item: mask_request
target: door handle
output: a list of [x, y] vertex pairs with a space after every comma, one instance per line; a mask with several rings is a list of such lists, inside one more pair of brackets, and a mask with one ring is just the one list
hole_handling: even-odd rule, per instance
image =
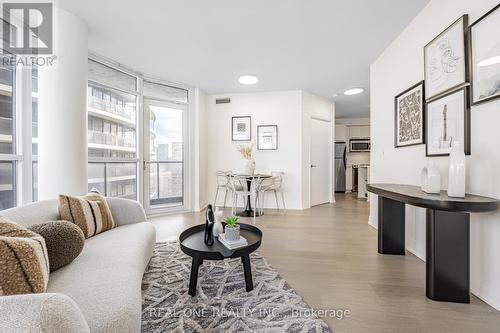
[[316, 165], [311, 164], [311, 168], [316, 168], [318, 166]]

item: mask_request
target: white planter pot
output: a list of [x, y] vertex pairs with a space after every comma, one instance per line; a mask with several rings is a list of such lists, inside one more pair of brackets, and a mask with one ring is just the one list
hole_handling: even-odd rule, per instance
[[466, 168], [466, 159], [464, 151], [463, 146], [459, 144], [455, 144], [451, 150], [450, 154], [449, 167], [448, 195], [448, 196], [453, 197], [465, 198]]
[[231, 228], [226, 226], [225, 229], [225, 238], [229, 241], [236, 241], [240, 239], [240, 226], [238, 225], [235, 227]]
[[252, 158], [248, 159], [244, 159], [244, 174], [251, 175], [253, 175], [255, 171], [255, 160]]

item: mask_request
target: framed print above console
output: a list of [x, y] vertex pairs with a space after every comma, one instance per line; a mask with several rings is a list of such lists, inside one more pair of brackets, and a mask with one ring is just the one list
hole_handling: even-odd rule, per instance
[[500, 4], [473, 23], [470, 27], [470, 47], [472, 74], [471, 83], [472, 90], [471, 95], [473, 105], [478, 104], [495, 99], [500, 97]]
[[468, 23], [468, 15], [464, 15], [436, 37], [424, 47], [424, 75], [426, 99], [428, 101], [442, 94], [444, 94], [461, 86], [468, 82], [468, 55], [466, 51], [466, 45], [467, 41], [466, 34]]
[[251, 117], [249, 116], [234, 116], [236, 117], [232, 117], [232, 141], [251, 141]]
[[278, 125], [258, 125], [257, 128], [257, 140], [258, 138], [257, 147], [258, 150], [278, 150]]
[[470, 155], [470, 108], [468, 92], [468, 86], [448, 93], [439, 98], [427, 103], [426, 110], [426, 156], [448, 156], [453, 145], [457, 142], [463, 146], [466, 155]]
[[395, 147], [402, 147], [423, 144], [425, 139], [424, 135], [425, 129], [425, 104], [424, 81], [422, 81], [417, 84], [409, 88], [395, 97]]

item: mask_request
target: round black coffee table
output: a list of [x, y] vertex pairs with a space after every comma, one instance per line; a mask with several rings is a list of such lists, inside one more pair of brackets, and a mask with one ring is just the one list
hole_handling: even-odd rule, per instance
[[250, 259], [249, 255], [261, 246], [262, 232], [256, 227], [252, 225], [240, 223], [240, 233], [248, 242], [247, 246], [233, 250], [227, 249], [216, 237], [212, 246], [207, 246], [204, 242], [204, 238], [205, 224], [194, 226], [182, 232], [179, 238], [180, 246], [181, 250], [186, 254], [192, 257], [192, 264], [190, 276], [189, 291], [189, 295], [195, 296], [199, 267], [203, 262], [203, 260], [223, 260], [229, 258], [241, 258], [243, 266], [247, 292], [253, 290], [253, 283], [251, 269]]

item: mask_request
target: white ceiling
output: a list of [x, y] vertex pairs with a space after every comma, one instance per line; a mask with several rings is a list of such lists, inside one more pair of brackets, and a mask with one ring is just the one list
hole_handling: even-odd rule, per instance
[[[76, 14], [85, 20], [89, 28], [89, 50], [148, 75], [170, 81], [183, 83], [201, 88], [209, 93], [223, 93], [303, 89], [330, 98], [337, 92], [337, 117], [361, 117], [369, 115], [369, 66], [425, 5], [430, 0], [190, 0], [58, 0], [59, 6]], [[261, 81], [255, 86], [242, 86], [236, 80], [243, 73], [257, 74]], [[342, 91], [353, 86], [365, 87], [366, 92], [357, 96], [342, 96]]]

